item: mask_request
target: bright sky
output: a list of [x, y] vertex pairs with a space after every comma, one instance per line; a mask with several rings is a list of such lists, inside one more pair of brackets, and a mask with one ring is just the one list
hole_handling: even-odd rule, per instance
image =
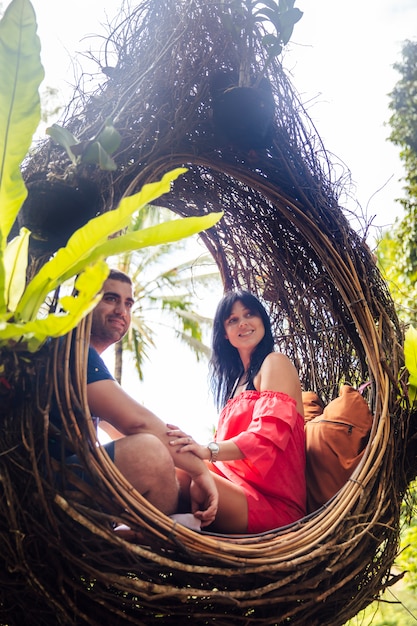
[[[386, 140], [390, 130], [386, 125], [390, 116], [387, 94], [393, 89], [398, 77], [392, 66], [399, 60], [402, 43], [417, 36], [417, 0], [297, 0], [295, 4], [305, 13], [295, 28], [291, 45], [285, 56], [285, 65], [293, 77], [292, 81], [315, 124], [326, 148], [340, 159], [351, 172], [356, 188], [351, 190], [352, 195], [360, 206], [368, 222], [372, 217], [375, 227], [391, 225], [401, 209], [394, 199], [401, 195], [401, 185], [398, 181], [402, 174], [397, 148]], [[152, 364], [147, 367], [143, 386], [132, 380], [130, 391], [165, 420], [180, 424], [201, 441], [208, 438], [208, 429], [215, 420], [215, 412], [208, 400], [206, 380], [207, 367], [205, 363], [197, 364], [186, 348], [176, 345], [168, 357], [162, 347], [170, 340], [162, 334], [158, 342], [159, 350], [152, 355]], [[75, 51], [81, 52], [96, 44], [83, 36], [102, 33], [101, 25], [116, 14], [119, 2], [111, 0], [32, 0], [37, 14], [48, 86], [63, 88], [75, 82], [71, 58]], [[208, 298], [204, 314], [213, 315], [215, 303]]]
[[398, 155], [399, 149], [386, 140], [391, 129], [386, 125], [390, 116], [388, 95], [399, 78], [392, 65], [400, 60], [401, 47], [405, 39], [417, 39], [417, 2], [413, 0], [313, 0], [298, 0], [295, 5], [305, 12], [300, 22], [296, 25], [293, 36], [291, 51], [286, 57], [286, 66], [292, 71], [293, 83], [301, 95], [304, 103], [309, 102], [308, 110], [327, 149], [338, 156], [349, 168], [357, 188], [354, 194], [369, 219], [374, 216], [374, 225], [388, 226], [401, 211], [393, 200], [401, 195], [401, 185], [397, 180], [403, 175]]

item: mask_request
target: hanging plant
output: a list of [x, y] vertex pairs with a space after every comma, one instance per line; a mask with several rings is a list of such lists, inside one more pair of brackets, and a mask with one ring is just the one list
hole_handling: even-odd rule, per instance
[[261, 3], [257, 0], [221, 0], [221, 18], [223, 26], [230, 34], [235, 43], [240, 63], [239, 68], [238, 87], [253, 87], [253, 78], [251, 74], [251, 61], [255, 53], [255, 44], [266, 52], [266, 55], [262, 70], [255, 80], [255, 86], [259, 83], [273, 59], [280, 55], [284, 47], [289, 41], [292, 35], [295, 24], [301, 19], [303, 12], [294, 7], [295, 0], [265, 0]]
[[78, 165], [84, 163], [97, 165], [100, 169], [112, 171], [117, 170], [117, 164], [111, 156], [121, 144], [121, 135], [113, 125], [112, 120], [107, 119], [102, 128], [92, 140], [80, 141], [69, 131], [65, 128], [55, 124], [46, 129], [46, 133], [52, 137], [58, 144], [64, 147], [73, 165]]
[[[295, 0], [268, 0], [261, 2], [254, 0], [222, 0], [220, 18], [225, 29], [230, 35], [234, 43], [239, 64], [237, 71], [219, 71], [212, 77], [210, 82], [212, 99], [213, 121], [216, 134], [242, 149], [251, 150], [266, 148], [271, 144], [275, 104], [271, 86], [265, 75], [268, 67], [274, 58], [280, 55], [285, 45], [289, 42], [295, 25], [301, 18], [303, 13], [299, 9], [294, 8]], [[252, 69], [252, 63], [258, 50], [264, 51], [264, 62], [260, 72], [254, 77]]]
[[236, 74], [224, 71], [216, 73], [212, 78], [210, 84], [212, 99], [213, 124], [216, 138], [222, 142], [226, 141], [236, 147], [248, 151], [252, 151], [269, 147], [272, 141], [274, 114], [275, 116], [275, 102], [269, 81], [264, 77], [257, 86], [236, 86]]
[[66, 169], [64, 175], [33, 179], [27, 182], [28, 195], [18, 215], [18, 226], [28, 228], [32, 234], [30, 241], [30, 251], [36, 257], [53, 253], [60, 247], [66, 244], [72, 233], [101, 212], [99, 189], [90, 177], [91, 167], [113, 172], [118, 166], [111, 156], [121, 144], [121, 135], [108, 118], [93, 139], [81, 141], [67, 129], [56, 124], [46, 129], [46, 133], [58, 144], [64, 148], [71, 163]]

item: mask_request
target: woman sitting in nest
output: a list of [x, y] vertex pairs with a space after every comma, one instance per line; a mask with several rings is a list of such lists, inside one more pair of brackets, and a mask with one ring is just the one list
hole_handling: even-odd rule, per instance
[[239, 291], [226, 294], [219, 304], [214, 318], [212, 355], [210, 366], [212, 387], [218, 406], [222, 408], [214, 442], [201, 446], [176, 426], [168, 425], [171, 445], [178, 446], [178, 453], [192, 452], [200, 458], [209, 461], [219, 493], [219, 506], [215, 521], [208, 529], [224, 533], [258, 533], [290, 524], [306, 514], [305, 459], [305, 436], [301, 385], [295, 368], [285, 355], [275, 352], [270, 320], [266, 311], [256, 297], [247, 292]]

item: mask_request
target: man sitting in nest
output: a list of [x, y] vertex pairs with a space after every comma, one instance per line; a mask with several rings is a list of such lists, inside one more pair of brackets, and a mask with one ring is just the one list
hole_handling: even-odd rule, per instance
[[[105, 349], [122, 339], [128, 330], [131, 322], [131, 312], [134, 302], [132, 281], [125, 273], [112, 269], [103, 286], [103, 297], [92, 313], [92, 322], [87, 377], [87, 395], [90, 412], [119, 431], [123, 437], [104, 445], [107, 452], [121, 472], [138, 492], [165, 514], [170, 515], [178, 512], [181, 479], [191, 482], [192, 511], [203, 527], [213, 522], [217, 511], [218, 495], [214, 481], [205, 463], [192, 453], [178, 455], [169, 444], [166, 424], [150, 411], [128, 395], [111, 375], [100, 356]], [[53, 456], [59, 458], [59, 452], [52, 443], [50, 451]], [[66, 463], [77, 462], [77, 457], [67, 457]]]

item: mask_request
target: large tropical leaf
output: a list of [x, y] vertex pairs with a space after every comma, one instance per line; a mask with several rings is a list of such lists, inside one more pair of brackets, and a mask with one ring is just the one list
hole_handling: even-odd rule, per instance
[[12, 240], [5, 249], [4, 256], [5, 280], [5, 291], [7, 307], [10, 312], [14, 312], [17, 305], [24, 291], [26, 282], [26, 274], [28, 259], [28, 254], [30, 231], [26, 228], [22, 228], [19, 235]]
[[410, 327], [405, 334], [404, 350], [405, 362], [406, 367], [409, 373], [408, 391], [410, 403], [412, 406], [417, 400], [417, 329]]
[[101, 298], [100, 290], [109, 272], [106, 262], [102, 261], [87, 268], [78, 278], [75, 283], [77, 296], [63, 296], [58, 303], [59, 313], [53, 313], [42, 319], [31, 320], [25, 323], [14, 323], [0, 324], [0, 334], [2, 342], [23, 340], [28, 350], [33, 352], [37, 350], [48, 337], [58, 337], [68, 333], [72, 329], [94, 308]]
[[[7, 315], [0, 324], [0, 337], [3, 342], [14, 341], [27, 341], [29, 350], [36, 350], [48, 336], [60, 336], [75, 326], [97, 303], [97, 295], [107, 275], [108, 267], [103, 261], [106, 257], [122, 251], [131, 251], [138, 248], [176, 240], [194, 234], [212, 226], [220, 219], [222, 213], [212, 214], [197, 218], [185, 218], [112, 239], [107, 238], [122, 228], [129, 222], [131, 214], [169, 190], [171, 182], [186, 170], [178, 169], [165, 175], [160, 182], [147, 185], [137, 194], [122, 201], [117, 209], [95, 218], [72, 235], [65, 248], [58, 250], [54, 258], [44, 265], [25, 289], [20, 300], [15, 309], [13, 323], [8, 323]], [[60, 301], [59, 308], [63, 310], [63, 314], [50, 314], [44, 319], [38, 320], [37, 316], [48, 294], [68, 279], [78, 274], [82, 275], [77, 280], [77, 297], [67, 296]], [[13, 294], [13, 306], [17, 300], [20, 287], [17, 281]], [[89, 280], [84, 284], [83, 272], [89, 272]], [[83, 289], [78, 285], [84, 285]]]
[[175, 241], [185, 238], [207, 229], [215, 225], [223, 215], [222, 213], [211, 213], [204, 216], [196, 217], [183, 218], [147, 228], [137, 232], [131, 232], [123, 236], [108, 241], [96, 250], [96, 254], [100, 254], [104, 256], [116, 255], [128, 251]]
[[[0, 252], [4, 251], [8, 236], [27, 193], [20, 170], [20, 166], [28, 150], [40, 119], [40, 102], [38, 89], [45, 75], [40, 60], [40, 42], [36, 32], [36, 22], [34, 10], [29, 0], [12, 0], [0, 22]], [[5, 270], [0, 253], [0, 312], [6, 310], [5, 288]]]
[[145, 185], [140, 192], [123, 199], [115, 211], [110, 211], [91, 220], [71, 236], [64, 248], [59, 249], [54, 257], [46, 263], [28, 285], [16, 310], [16, 321], [28, 321], [35, 317], [47, 294], [54, 289], [61, 283], [79, 273], [89, 264], [98, 260], [102, 257], [112, 254], [111, 248], [118, 239], [110, 240], [108, 246], [103, 248], [107, 253], [97, 253], [97, 248], [106, 242], [110, 236], [127, 226], [134, 212], [161, 195], [169, 191], [171, 182], [186, 170], [179, 168], [164, 175], [161, 181]]

